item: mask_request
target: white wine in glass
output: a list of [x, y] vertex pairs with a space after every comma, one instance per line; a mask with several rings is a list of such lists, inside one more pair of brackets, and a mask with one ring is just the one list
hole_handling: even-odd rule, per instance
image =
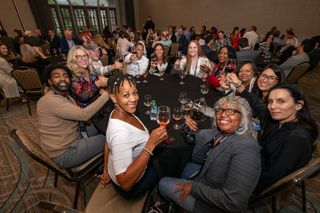
[[174, 125], [173, 124], [173, 128], [176, 130], [179, 130], [180, 129], [180, 125], [178, 124], [178, 120], [179, 122], [182, 118], [182, 111], [181, 107], [175, 107], [173, 111], [173, 119], [176, 121]]

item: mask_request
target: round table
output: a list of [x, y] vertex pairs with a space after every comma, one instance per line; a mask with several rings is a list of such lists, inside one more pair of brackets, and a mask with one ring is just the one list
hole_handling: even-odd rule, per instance
[[[193, 100], [204, 96], [208, 106], [213, 106], [219, 97], [219, 92], [212, 88], [209, 89], [209, 93], [205, 95], [201, 94], [200, 89], [201, 79], [191, 76], [186, 76], [184, 80], [185, 84], [183, 85], [179, 85], [180, 80], [179, 75], [171, 74], [165, 74], [164, 79], [166, 80], [160, 81], [158, 76], [147, 76], [148, 83], [141, 83], [137, 84], [138, 91], [140, 98], [137, 109], [136, 114], [146, 126], [150, 132], [159, 126], [156, 121], [150, 120], [150, 116], [145, 114], [146, 108], [143, 104], [143, 97], [148, 94], [152, 96], [152, 99], [156, 99], [157, 105], [166, 105], [170, 107], [172, 114], [173, 107], [180, 105], [178, 98], [180, 92], [187, 92], [187, 97]], [[183, 130], [174, 130], [173, 127], [175, 121], [173, 117], [167, 127], [169, 137], [175, 137], [175, 144], [160, 144], [154, 151], [153, 165], [160, 176], [168, 176], [179, 177], [185, 165], [190, 159], [194, 145], [187, 144], [184, 140], [181, 134]], [[98, 131], [105, 134], [110, 113], [113, 109], [113, 104], [110, 100], [101, 111], [93, 118], [93, 122]], [[211, 126], [210, 119], [207, 118], [206, 120], [200, 123], [200, 128], [208, 128]], [[184, 121], [180, 121], [181, 124]]]

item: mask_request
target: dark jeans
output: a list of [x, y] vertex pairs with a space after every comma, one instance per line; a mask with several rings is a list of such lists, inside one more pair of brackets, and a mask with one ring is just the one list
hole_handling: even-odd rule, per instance
[[116, 184], [112, 182], [113, 187], [124, 197], [128, 199], [133, 198], [135, 198], [144, 195], [148, 190], [152, 190], [156, 185], [158, 182], [158, 178], [155, 170], [150, 166], [148, 166], [144, 174], [136, 184], [128, 191], [124, 191], [121, 187]]

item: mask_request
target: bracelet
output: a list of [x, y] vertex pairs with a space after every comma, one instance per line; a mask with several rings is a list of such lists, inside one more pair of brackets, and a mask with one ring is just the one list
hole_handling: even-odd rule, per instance
[[235, 86], [234, 84], [235, 88], [239, 88], [242, 84], [240, 81], [240, 84], [236, 85]]
[[151, 156], [153, 156], [153, 153], [151, 151], [144, 147], [143, 150]]

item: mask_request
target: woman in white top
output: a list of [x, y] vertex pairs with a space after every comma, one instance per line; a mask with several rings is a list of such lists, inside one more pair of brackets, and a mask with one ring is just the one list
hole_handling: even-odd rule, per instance
[[116, 45], [117, 50], [117, 54], [120, 56], [124, 57], [129, 54], [129, 52], [130, 48], [134, 47], [134, 45], [130, 40], [128, 33], [121, 31], [120, 34], [120, 36], [117, 41], [117, 47]]
[[144, 43], [142, 42], [137, 42], [135, 46], [135, 50], [131, 53], [128, 54], [125, 58], [124, 62], [126, 63], [127, 67], [127, 73], [130, 75], [136, 76], [137, 75], [144, 75], [148, 67], [149, 63], [149, 59], [144, 56]]
[[188, 49], [187, 56], [180, 59], [177, 59], [174, 66], [174, 70], [178, 71], [179, 70], [185, 70], [186, 73], [200, 78], [203, 78], [205, 74], [204, 72], [201, 72], [201, 65], [205, 65], [211, 68], [213, 65], [206, 57], [202, 51], [198, 41], [194, 40], [191, 40], [188, 46]]
[[106, 134], [105, 162], [104, 173], [101, 180], [103, 184], [107, 183], [110, 177], [114, 186], [124, 197], [133, 198], [141, 195], [155, 186], [158, 181], [157, 174], [150, 164], [148, 165], [154, 150], [157, 145], [167, 138], [167, 132], [165, 126], [160, 127], [152, 131], [150, 135], [147, 129], [141, 121], [134, 114], [136, 110], [139, 98], [138, 93], [134, 79], [129, 75], [121, 73], [117, 73], [109, 78], [108, 85], [108, 90], [111, 94], [111, 98], [115, 105], [115, 108], [110, 116]]
[[4, 56], [8, 55], [8, 50], [7, 45], [6, 45], [0, 41], [0, 90], [2, 90], [4, 94], [5, 98], [9, 98], [20, 97], [19, 91], [18, 90], [18, 86], [16, 81], [11, 75], [11, 73], [13, 69], [11, 65], [3, 58]]
[[150, 64], [149, 74], [160, 76], [160, 72], [170, 72], [168, 71], [170, 67], [168, 64], [165, 54], [165, 50], [164, 46], [160, 43], [157, 43], [154, 47], [154, 55], [151, 59]]

